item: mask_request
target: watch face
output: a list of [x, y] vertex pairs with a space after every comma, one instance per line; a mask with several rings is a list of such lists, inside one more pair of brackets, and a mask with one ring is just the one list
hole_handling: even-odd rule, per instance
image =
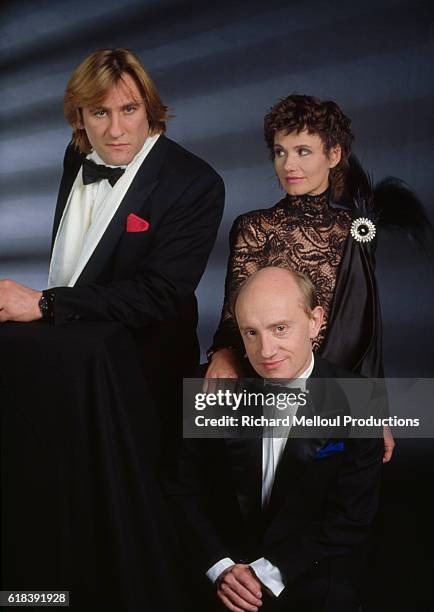
[[42, 315], [44, 315], [48, 309], [48, 306], [46, 298], [44, 295], [39, 299], [38, 304], [38, 305]]
[[52, 319], [54, 316], [53, 310], [54, 304], [54, 294], [43, 294], [39, 300], [38, 305], [43, 319]]

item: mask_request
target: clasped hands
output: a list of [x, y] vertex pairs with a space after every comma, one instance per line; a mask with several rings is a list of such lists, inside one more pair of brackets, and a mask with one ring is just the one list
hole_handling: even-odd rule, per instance
[[27, 287], [9, 279], [4, 279], [0, 281], [0, 323], [8, 321], [27, 322], [34, 321], [42, 318], [38, 303], [43, 293]]
[[235, 564], [221, 573], [217, 581], [217, 596], [225, 606], [229, 610], [233, 612], [257, 612], [262, 604], [262, 590], [263, 586], [249, 565], [241, 564]]

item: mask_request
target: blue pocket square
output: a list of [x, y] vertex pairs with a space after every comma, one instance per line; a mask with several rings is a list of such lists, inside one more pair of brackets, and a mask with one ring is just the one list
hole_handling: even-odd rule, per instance
[[315, 454], [314, 459], [321, 459], [333, 454], [339, 453], [344, 451], [344, 444], [343, 440], [338, 442], [328, 443], [326, 446], [322, 448]]

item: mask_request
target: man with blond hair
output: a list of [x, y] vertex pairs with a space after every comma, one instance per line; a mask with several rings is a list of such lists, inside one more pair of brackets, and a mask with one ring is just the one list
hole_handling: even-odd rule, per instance
[[155, 464], [174, 447], [173, 439], [179, 432], [182, 375], [198, 362], [196, 289], [213, 246], [223, 210], [224, 182], [208, 164], [165, 136], [168, 109], [138, 58], [126, 49], [103, 49], [88, 56], [72, 73], [65, 92], [64, 111], [73, 133], [67, 148], [54, 221], [48, 288], [39, 292], [9, 279], [0, 280], [0, 322], [23, 322], [1, 328], [11, 342], [7, 357], [11, 366], [5, 369], [5, 415], [5, 477], [3, 481], [8, 538], [3, 538], [2, 552], [5, 559], [5, 582], [9, 587], [69, 588], [74, 610], [180, 610], [182, 606], [178, 577], [171, 578], [171, 589], [164, 588], [176, 570], [174, 539], [155, 477]]
[[198, 345], [196, 336], [197, 308], [194, 292], [202, 275], [216, 236], [223, 210], [224, 188], [222, 180], [210, 166], [165, 136], [168, 107], [164, 105], [154, 84], [137, 57], [126, 48], [98, 50], [87, 57], [74, 71], [67, 85], [64, 101], [65, 116], [72, 128], [72, 140], [66, 151], [54, 222], [48, 288], [42, 292], [21, 285], [10, 279], [0, 280], [0, 322], [15, 321], [27, 322], [42, 319], [57, 325], [75, 321], [118, 321], [136, 329], [134, 334], [150, 380], [163, 361], [167, 373], [176, 374], [192, 366], [198, 359]]
[[[210, 610], [219, 605], [234, 612], [252, 612], [274, 610], [289, 612], [356, 612], [359, 608], [358, 584], [360, 577], [361, 552], [377, 509], [382, 458], [382, 439], [336, 439], [332, 432], [298, 437], [288, 428], [279, 437], [210, 439], [185, 439], [176, 467], [166, 482], [194, 569], [198, 592], [205, 588], [205, 575], [214, 586], [214, 604], [208, 604]], [[325, 420], [329, 415], [347, 411], [348, 404], [335, 379], [353, 376], [312, 354], [312, 342], [320, 330], [324, 311], [317, 302], [313, 285], [307, 277], [284, 268], [268, 267], [250, 275], [233, 300], [234, 314], [243, 339], [248, 360], [259, 377], [269, 380], [266, 388], [274, 393], [296, 386], [311, 396], [304, 408], [299, 404], [294, 411], [297, 416], [317, 414]]]

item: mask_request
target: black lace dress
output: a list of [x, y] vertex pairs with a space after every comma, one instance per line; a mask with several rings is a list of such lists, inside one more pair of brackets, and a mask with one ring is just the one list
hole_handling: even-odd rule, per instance
[[263, 267], [273, 265], [287, 266], [308, 275], [316, 286], [318, 299], [325, 311], [325, 319], [313, 349], [337, 365], [358, 373], [370, 376], [382, 376], [381, 349], [381, 318], [373, 268], [374, 263], [372, 243], [362, 244], [351, 238], [350, 231], [353, 216], [351, 208], [333, 203], [329, 198], [329, 192], [318, 195], [287, 196], [270, 209], [262, 209], [246, 213], [236, 219], [230, 232], [230, 252], [225, 287], [225, 296], [221, 319], [212, 347], [213, 351], [226, 347], [231, 347], [244, 354], [243, 342], [229, 310], [230, 296], [250, 274]]

